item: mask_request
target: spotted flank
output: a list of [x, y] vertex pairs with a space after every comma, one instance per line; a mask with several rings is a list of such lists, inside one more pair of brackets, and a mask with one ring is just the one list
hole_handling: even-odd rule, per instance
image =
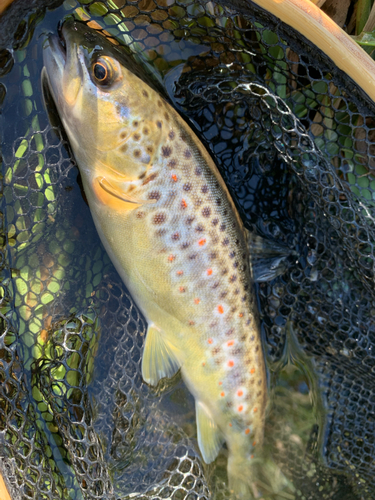
[[[204, 460], [208, 463], [214, 460], [225, 441], [229, 451], [228, 472], [231, 487], [244, 497], [251, 491], [251, 462], [262, 443], [266, 400], [266, 375], [249, 264], [248, 247], [244, 228], [228, 191], [212, 159], [196, 136], [175, 110], [152, 89], [122, 65], [116, 48], [102, 40], [103, 50], [96, 56], [98, 38], [84, 36], [88, 28], [77, 25], [71, 31], [65, 24], [63, 29], [69, 65], [65, 66], [64, 54], [51, 43], [44, 58], [50, 87], [79, 166], [86, 195], [98, 232], [109, 255], [147, 321], [148, 327], [142, 359], [142, 373], [145, 382], [155, 386], [162, 377], [170, 377], [180, 369], [185, 382], [195, 398], [198, 444]], [[96, 81], [93, 65], [103, 65], [107, 81]], [[71, 84], [73, 78], [82, 80], [78, 86]]]

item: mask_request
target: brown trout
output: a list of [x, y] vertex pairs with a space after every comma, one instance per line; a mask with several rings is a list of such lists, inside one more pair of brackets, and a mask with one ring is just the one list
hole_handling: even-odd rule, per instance
[[204, 461], [210, 464], [215, 458], [225, 440], [229, 451], [228, 473], [231, 488], [242, 497], [249, 498], [251, 486], [251, 462], [262, 442], [266, 401], [266, 375], [249, 262], [249, 252], [243, 225], [228, 191], [213, 161], [197, 137], [181, 117], [158, 93], [122, 64], [122, 53], [105, 39], [80, 23], [72, 23], [62, 28], [63, 44], [57, 36], [50, 36], [44, 51], [44, 73], [80, 170], [84, 189], [98, 233], [109, 255], [148, 323], [148, 327], [142, 361], [142, 372], [145, 382], [155, 386], [162, 377], [170, 377], [180, 368], [185, 382], [195, 398], [198, 442]]

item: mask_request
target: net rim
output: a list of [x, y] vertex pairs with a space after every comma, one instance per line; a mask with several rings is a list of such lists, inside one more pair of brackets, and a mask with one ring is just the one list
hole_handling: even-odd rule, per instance
[[338, 68], [347, 74], [368, 96], [375, 103], [375, 61], [341, 28], [326, 14], [309, 0], [248, 0], [250, 4], [254, 4], [273, 15], [281, 21], [301, 34], [330, 58]]

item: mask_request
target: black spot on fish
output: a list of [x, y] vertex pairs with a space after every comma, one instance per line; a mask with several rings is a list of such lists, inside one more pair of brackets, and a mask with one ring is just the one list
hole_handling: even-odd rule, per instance
[[139, 123], [136, 119], [135, 122], [134, 120], [132, 124], [134, 127], [138, 127]]
[[210, 259], [213, 260], [217, 258], [217, 254], [216, 252], [212, 252], [211, 254], [210, 252]]
[[197, 255], [196, 253], [195, 254], [191, 254], [187, 257], [191, 260], [192, 260], [196, 259]]
[[230, 239], [226, 238], [222, 241], [222, 245], [225, 246], [227, 246], [229, 244], [229, 240]]
[[127, 133], [124, 131], [120, 133], [120, 137], [121, 139], [125, 139], [127, 137]]
[[197, 226], [196, 225], [195, 231], [199, 232], [203, 232], [204, 230], [204, 226], [200, 224]]
[[202, 186], [201, 191], [204, 195], [205, 194], [208, 192], [209, 188], [207, 184], [206, 184]]
[[191, 185], [190, 183], [186, 183], [183, 185], [183, 189], [186, 191], [190, 191], [191, 189]]
[[211, 214], [211, 209], [208, 207], [204, 207], [202, 211], [202, 213], [203, 217], [204, 217], [208, 218]]
[[150, 134], [149, 133], [149, 130], [146, 126], [143, 130], [143, 134], [146, 135]]
[[237, 280], [237, 276], [235, 275], [231, 275], [229, 279], [230, 282], [232, 283], [236, 281]]
[[148, 98], [149, 96], [148, 92], [145, 90], [143, 90], [142, 93], [145, 98]]
[[233, 251], [229, 253], [230, 258], [234, 258], [236, 254], [236, 253], [237, 252]]
[[172, 235], [172, 240], [177, 241], [180, 239], [180, 234], [177, 232]]
[[224, 276], [225, 275], [228, 273], [228, 269], [223, 269], [221, 274]]
[[195, 172], [196, 175], [199, 176], [202, 174], [202, 169], [200, 167], [196, 167]]
[[171, 140], [173, 140], [175, 137], [175, 132], [172, 130], [171, 130], [168, 135]]
[[186, 249], [190, 246], [190, 243], [189, 242], [185, 242], [181, 245], [181, 249], [185, 250]]
[[216, 218], [212, 220], [212, 223], [215, 227], [218, 223], [220, 221]]
[[140, 219], [144, 218], [145, 214], [145, 212], [139, 211], [136, 213], [136, 217], [139, 219]]
[[133, 139], [136, 141], [139, 141], [141, 137], [141, 135], [137, 133], [133, 135]]
[[161, 129], [162, 127], [162, 122], [161, 121], [157, 121], [157, 123], [156, 121], [157, 127]]
[[184, 157], [187, 158], [191, 158], [192, 155], [190, 150], [188, 149], [187, 148], [184, 152]]
[[163, 101], [159, 100], [157, 102], [158, 107], [162, 107], [162, 102]]
[[168, 157], [170, 156], [172, 152], [172, 148], [168, 146], [163, 146], [161, 149], [161, 153], [163, 157]]
[[236, 261], [233, 265], [234, 268], [238, 268], [239, 263]]
[[222, 299], [226, 297], [228, 293], [229, 292], [225, 291], [220, 294], [220, 298], [222, 298]]
[[149, 199], [159, 200], [161, 197], [161, 193], [158, 191], [151, 191], [148, 196], [148, 200]]
[[166, 220], [166, 215], [163, 213], [159, 213], [154, 216], [153, 221], [154, 224], [161, 224], [165, 222]]
[[215, 200], [217, 205], [220, 206], [222, 202], [223, 201], [219, 198], [218, 198]]
[[168, 162], [168, 166], [171, 168], [174, 168], [177, 164], [176, 160], [173, 159]]
[[134, 150], [133, 154], [135, 158], [139, 158], [141, 155], [141, 151], [139, 150]]
[[195, 217], [193, 216], [189, 216], [186, 220], [186, 224], [190, 225], [195, 219]]
[[225, 231], [226, 227], [226, 225], [225, 224], [221, 224], [220, 227], [220, 231]]
[[164, 119], [165, 117], [166, 121], [169, 121], [169, 115], [166, 111], [164, 114]]
[[123, 154], [124, 153], [127, 151], [128, 147], [128, 146], [127, 144], [123, 144], [120, 148], [120, 150]]
[[148, 146], [146, 149], [146, 151], [150, 154], [152, 154], [154, 150], [152, 146]]

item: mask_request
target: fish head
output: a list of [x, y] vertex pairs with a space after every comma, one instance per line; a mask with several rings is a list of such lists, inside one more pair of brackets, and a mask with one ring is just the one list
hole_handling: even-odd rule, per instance
[[43, 77], [46, 81], [72, 148], [83, 177], [93, 178], [99, 175], [115, 176], [116, 181], [131, 181], [139, 178], [146, 173], [152, 164], [154, 147], [161, 137], [156, 118], [149, 109], [149, 95], [139, 78], [125, 67], [125, 55], [104, 36], [80, 22], [67, 21], [63, 25], [58, 36], [50, 35], [45, 43]]

